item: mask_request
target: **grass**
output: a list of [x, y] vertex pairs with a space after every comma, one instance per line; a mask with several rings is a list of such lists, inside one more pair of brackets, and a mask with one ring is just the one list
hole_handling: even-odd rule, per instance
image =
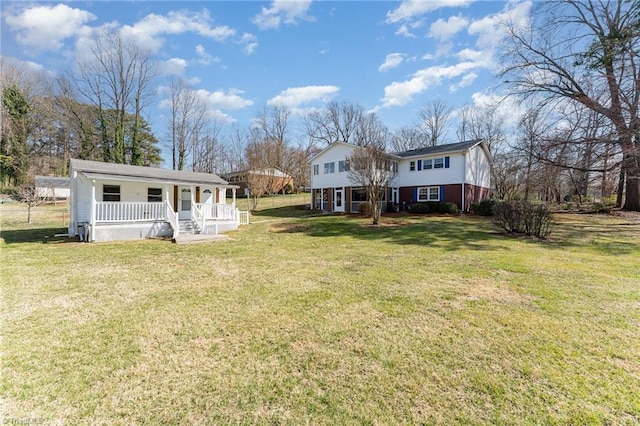
[[157, 240], [85, 244], [50, 237], [60, 229], [59, 212], [52, 207], [29, 226], [2, 214], [2, 379], [3, 419], [32, 419], [73, 424], [225, 424], [229, 423], [330, 424], [639, 424], [640, 414], [640, 224], [604, 215], [557, 215], [553, 238], [544, 242], [504, 236], [486, 219], [470, 217], [385, 217], [381, 227], [371, 227], [368, 220], [350, 216], [291, 217], [293, 208], [277, 207], [284, 220], [263, 206], [265, 219], [232, 233], [230, 242], [181, 246]]

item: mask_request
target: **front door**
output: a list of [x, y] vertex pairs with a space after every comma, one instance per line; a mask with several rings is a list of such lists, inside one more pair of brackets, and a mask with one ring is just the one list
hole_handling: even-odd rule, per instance
[[191, 212], [192, 196], [191, 189], [187, 187], [179, 187], [179, 196], [178, 205], [179, 203], [178, 216], [179, 220], [191, 220]]
[[344, 205], [344, 201], [343, 197], [344, 193], [344, 189], [342, 188], [338, 188], [340, 189], [335, 189], [334, 196], [334, 203], [335, 201], [334, 210], [336, 212], [344, 212], [345, 210]]

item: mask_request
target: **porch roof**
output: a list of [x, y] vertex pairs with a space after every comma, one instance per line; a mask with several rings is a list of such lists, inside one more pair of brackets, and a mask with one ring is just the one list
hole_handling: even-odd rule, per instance
[[82, 173], [89, 178], [96, 179], [105, 179], [127, 181], [140, 181], [157, 183], [158, 182], [173, 184], [207, 184], [230, 188], [238, 188], [238, 185], [230, 185], [223, 179], [217, 175], [212, 173], [190, 172], [151, 167], [137, 166], [83, 160], [71, 159], [71, 169]]

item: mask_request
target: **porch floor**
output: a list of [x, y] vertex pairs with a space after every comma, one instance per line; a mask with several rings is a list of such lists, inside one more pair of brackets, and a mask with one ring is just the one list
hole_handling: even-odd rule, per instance
[[223, 234], [180, 234], [173, 240], [177, 244], [183, 244], [196, 243], [217, 241], [221, 241], [228, 240], [230, 236]]

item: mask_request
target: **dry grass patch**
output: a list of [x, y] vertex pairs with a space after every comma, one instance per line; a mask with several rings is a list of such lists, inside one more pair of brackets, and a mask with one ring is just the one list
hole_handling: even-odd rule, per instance
[[557, 239], [543, 242], [505, 238], [491, 234], [492, 223], [482, 218], [407, 217], [387, 219], [393, 226], [367, 227], [368, 218], [328, 216], [257, 223], [233, 233], [227, 244], [176, 245], [162, 241], [91, 244], [42, 244], [44, 232], [55, 232], [57, 224], [28, 226], [1, 224], [11, 237], [2, 243], [2, 380], [0, 388], [8, 418], [44, 418], [48, 422], [74, 424], [227, 424], [231, 423], [326, 424], [634, 424], [640, 422], [640, 340], [636, 334], [640, 323], [640, 264], [640, 227], [624, 225], [626, 219], [561, 215], [557, 223]]

